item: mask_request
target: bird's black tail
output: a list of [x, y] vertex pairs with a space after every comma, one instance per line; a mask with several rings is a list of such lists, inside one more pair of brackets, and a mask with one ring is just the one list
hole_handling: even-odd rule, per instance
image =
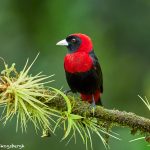
[[101, 98], [99, 96], [99, 98], [96, 104], [102, 106], [103, 106]]

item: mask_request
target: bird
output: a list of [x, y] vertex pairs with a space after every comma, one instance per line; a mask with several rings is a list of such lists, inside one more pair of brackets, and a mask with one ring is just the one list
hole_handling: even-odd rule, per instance
[[66, 79], [71, 91], [74, 93], [80, 93], [81, 97], [82, 100], [91, 103], [95, 108], [96, 104], [98, 105], [102, 105], [101, 98], [101, 96], [103, 92], [103, 76], [101, 67], [98, 59], [94, 51], [92, 41], [90, 37], [85, 34], [79, 33], [73, 33], [75, 34], [71, 34], [68, 36], [63, 40], [59, 41], [56, 45], [62, 46], [66, 46], [68, 50], [68, 51], [64, 58], [64, 68], [66, 76]]

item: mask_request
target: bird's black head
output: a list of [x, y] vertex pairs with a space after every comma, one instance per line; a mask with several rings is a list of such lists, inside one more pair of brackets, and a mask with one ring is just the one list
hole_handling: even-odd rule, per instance
[[68, 47], [69, 53], [75, 52], [77, 49], [78, 51], [78, 49], [81, 44], [81, 39], [79, 37], [72, 35], [70, 37], [69, 35], [66, 39], [66, 40], [68, 44], [67, 49]]
[[80, 52], [84, 52], [88, 53], [93, 50], [93, 47], [91, 39], [86, 35], [85, 34], [77, 33], [78, 34], [73, 34], [69, 35], [66, 39], [60, 41], [55, 45], [58, 45], [67, 46], [69, 53]]
[[57, 45], [63, 45], [67, 47], [68, 48], [68, 52], [71, 53], [75, 52], [79, 47], [81, 44], [81, 39], [77, 36], [73, 35], [69, 35], [67, 38], [57, 43]]

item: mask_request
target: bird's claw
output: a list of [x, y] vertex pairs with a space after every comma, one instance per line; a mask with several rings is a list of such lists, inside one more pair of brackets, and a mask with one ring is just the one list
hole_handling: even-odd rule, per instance
[[96, 106], [96, 105], [91, 104], [90, 107], [90, 109], [93, 114], [93, 117], [95, 112]]

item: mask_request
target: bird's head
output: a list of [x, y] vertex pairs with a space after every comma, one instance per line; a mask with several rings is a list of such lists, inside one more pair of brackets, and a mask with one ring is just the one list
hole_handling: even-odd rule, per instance
[[77, 34], [72, 34], [67, 37], [66, 39], [59, 41], [56, 45], [66, 46], [68, 49], [69, 53], [80, 52], [84, 52], [88, 53], [92, 51], [93, 49], [92, 41], [91, 40], [87, 35], [79, 33], [75, 33]]

